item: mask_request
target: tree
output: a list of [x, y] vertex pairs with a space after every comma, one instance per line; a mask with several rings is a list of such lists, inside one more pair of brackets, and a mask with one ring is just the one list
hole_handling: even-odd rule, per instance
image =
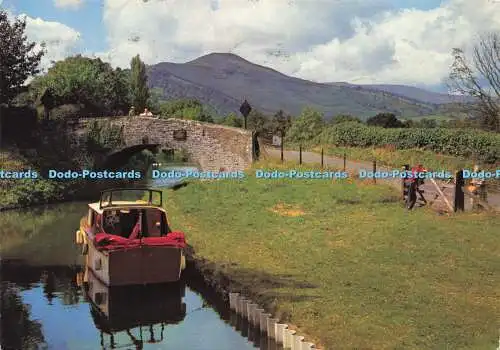
[[343, 114], [335, 116], [331, 120], [331, 124], [337, 124], [347, 122], [357, 122], [362, 123], [362, 121], [358, 118], [354, 116], [348, 115], [341, 115]]
[[195, 99], [191, 98], [186, 98], [182, 99], [177, 99], [164, 102], [160, 104], [160, 111], [163, 116], [173, 118], [171, 117], [183, 119], [185, 118], [185, 114], [187, 110], [196, 111], [201, 113], [203, 106], [201, 102]]
[[434, 119], [422, 118], [417, 124], [418, 127], [425, 128], [436, 128], [438, 125], [437, 121]]
[[147, 83], [146, 66], [141, 60], [139, 55], [136, 55], [131, 61], [130, 84], [131, 101], [136, 110], [143, 111], [147, 106], [148, 101], [150, 96], [148, 86], [147, 88]]
[[[163, 96], [163, 89], [161, 88], [152, 88], [150, 91], [150, 95], [147, 104], [149, 108], [148, 108], [153, 114], [157, 115], [161, 113], [161, 103]], [[140, 113], [142, 113], [142, 110], [139, 110]]]
[[392, 113], [380, 113], [372, 117], [367, 120], [367, 125], [374, 126], [379, 126], [385, 128], [400, 128], [404, 127], [404, 123], [397, 119], [397, 117]]
[[292, 142], [305, 143], [310, 142], [320, 134], [324, 126], [323, 114], [316, 110], [307, 106], [302, 112], [298, 118], [294, 120], [288, 132], [288, 137]]
[[472, 63], [468, 60], [464, 51], [458, 48], [453, 49], [452, 54], [454, 59], [449, 78], [449, 85], [452, 90], [460, 94], [472, 97], [476, 99], [476, 103], [468, 104], [468, 109], [479, 118], [480, 124], [484, 129], [500, 132], [500, 33], [492, 33], [480, 36], [477, 44], [473, 47], [472, 58]]
[[287, 132], [291, 126], [292, 124], [291, 116], [289, 115], [285, 115], [284, 111], [283, 110], [279, 110], [276, 114], [274, 114], [272, 119], [271, 122], [271, 127], [274, 133], [280, 133], [281, 136], [284, 136]]
[[199, 101], [195, 99], [191, 98], [181, 99], [167, 101], [160, 104], [160, 112], [162, 116], [169, 118], [176, 118], [183, 119], [194, 120], [202, 122], [214, 123], [214, 120], [209, 110]]
[[256, 131], [258, 133], [262, 133], [266, 131], [269, 125], [269, 121], [266, 115], [255, 109], [252, 109], [248, 115], [247, 122], [248, 120], [248, 127], [252, 130]]
[[241, 128], [242, 126], [243, 128], [243, 123], [241, 119], [235, 113], [231, 113], [227, 115], [219, 120], [218, 123], [223, 125]]
[[6, 11], [0, 9], [0, 104], [9, 104], [12, 99], [22, 90], [22, 86], [29, 77], [40, 73], [39, 65], [44, 53], [44, 50], [36, 51], [34, 50], [36, 43], [27, 41], [25, 34], [26, 24], [26, 19], [17, 19], [11, 23], [8, 18]]
[[[50, 109], [64, 105], [82, 105], [85, 113], [97, 115], [107, 115], [124, 113], [128, 109], [129, 101], [127, 97], [128, 89], [128, 74], [120, 69], [114, 70], [110, 64], [104, 62], [98, 58], [94, 59], [77, 55], [54, 63], [46, 75], [35, 78], [31, 85], [32, 92], [40, 99], [49, 101]], [[43, 99], [42, 96], [50, 95], [50, 98]], [[40, 101], [45, 105], [48, 101]]]

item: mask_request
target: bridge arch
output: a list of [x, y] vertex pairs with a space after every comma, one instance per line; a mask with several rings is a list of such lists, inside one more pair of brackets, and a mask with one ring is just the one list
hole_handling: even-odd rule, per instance
[[147, 149], [154, 151], [163, 149], [184, 150], [189, 154], [190, 160], [198, 164], [202, 170], [211, 171], [218, 171], [222, 168], [228, 171], [245, 170], [257, 159], [255, 149], [255, 138], [252, 132], [247, 130], [214, 124], [173, 118], [167, 119], [162, 119], [155, 117], [138, 117], [81, 118], [71, 126], [70, 132], [83, 135], [87, 127], [97, 120], [108, 122], [112, 126], [117, 126], [122, 130], [123, 144], [118, 148], [111, 151], [107, 156], [107, 162], [120, 163], [130, 158], [133, 154]]
[[147, 150], [153, 153], [158, 153], [160, 145], [156, 144], [141, 144], [118, 149], [120, 150], [114, 150], [106, 155], [102, 163], [101, 167], [106, 168], [118, 168], [125, 165], [131, 157], [145, 150]]

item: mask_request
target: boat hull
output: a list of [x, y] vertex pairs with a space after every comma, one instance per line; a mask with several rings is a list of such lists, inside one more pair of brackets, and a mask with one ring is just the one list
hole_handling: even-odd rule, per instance
[[175, 282], [180, 280], [182, 272], [186, 266], [184, 253], [182, 248], [170, 246], [150, 246], [144, 245], [124, 249], [110, 250], [99, 250], [88, 237], [88, 235], [80, 230], [77, 234], [77, 243], [82, 244], [82, 252], [86, 257], [86, 263], [88, 267], [95, 275], [100, 280], [107, 286], [121, 286], [134, 285], [157, 284]]
[[143, 246], [121, 250], [109, 251], [100, 251], [90, 242], [88, 252], [88, 261], [89, 267], [100, 280], [108, 286], [119, 286], [143, 284], [155, 284], [173, 282], [179, 281], [181, 276], [183, 254], [182, 249], [174, 247]]

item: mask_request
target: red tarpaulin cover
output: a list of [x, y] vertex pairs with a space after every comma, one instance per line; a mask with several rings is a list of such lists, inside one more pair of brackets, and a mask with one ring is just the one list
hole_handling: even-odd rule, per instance
[[181, 248], [185, 248], [186, 244], [184, 232], [169, 232], [166, 236], [158, 237], [145, 237], [141, 239], [130, 239], [115, 235], [104, 233], [99, 233], [95, 235], [94, 242], [96, 246], [101, 250], [114, 250], [131, 248], [135, 248], [141, 246], [167, 246]]

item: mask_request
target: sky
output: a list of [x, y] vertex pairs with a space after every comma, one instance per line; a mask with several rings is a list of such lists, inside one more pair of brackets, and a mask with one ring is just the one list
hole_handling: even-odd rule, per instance
[[404, 84], [438, 89], [448, 76], [452, 60], [451, 51], [455, 46], [469, 51], [480, 33], [500, 31], [500, 0], [225, 0], [0, 0], [0, 5], [13, 16], [27, 15], [27, 35], [30, 40], [46, 44], [47, 52], [43, 62], [44, 67], [49, 67], [52, 61], [76, 54], [100, 57], [114, 66], [127, 67], [132, 57], [137, 54], [148, 64], [168, 61], [182, 63], [212, 52], [232, 52], [252, 62], [270, 67], [288, 75], [319, 82], [349, 82], [359, 84]]

